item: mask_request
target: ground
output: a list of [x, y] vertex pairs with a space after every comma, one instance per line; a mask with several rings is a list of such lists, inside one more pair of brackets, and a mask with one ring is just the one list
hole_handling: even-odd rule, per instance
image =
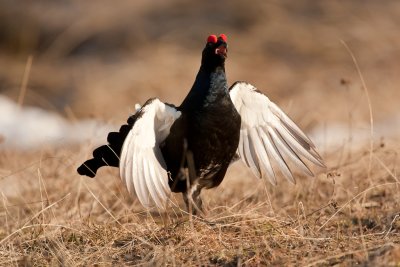
[[19, 194], [11, 197], [4, 195], [1, 216], [1, 264], [30, 265], [60, 265], [73, 266], [121, 264], [213, 265], [234, 266], [242, 264], [320, 266], [340, 264], [347, 266], [359, 265], [366, 266], [397, 266], [400, 261], [400, 234], [398, 179], [395, 173], [399, 148], [392, 144], [378, 143], [371, 155], [367, 148], [346, 156], [338, 163], [337, 153], [324, 156], [328, 166], [334, 166], [312, 178], [298, 176], [298, 183], [293, 187], [283, 180], [275, 188], [254, 177], [239, 163], [234, 164], [220, 188], [203, 193], [208, 214], [202, 219], [191, 217], [183, 210], [184, 206], [179, 195], [175, 196], [180, 207], [172, 207], [165, 213], [160, 214], [155, 211], [144, 211], [135, 198], [129, 195], [118, 178], [116, 170], [100, 171], [98, 179], [80, 178], [75, 174], [76, 155], [81, 148], [46, 151], [24, 155], [11, 151], [3, 153], [1, 163], [7, 163], [14, 172], [4, 178], [18, 179]]
[[[280, 175], [277, 187], [253, 176], [241, 162], [233, 163], [220, 187], [202, 192], [206, 213], [203, 219], [187, 215], [180, 195], [174, 195], [175, 204], [162, 213], [141, 207], [136, 197], [129, 195], [119, 178], [117, 169], [101, 169], [95, 179], [79, 176], [75, 170], [90, 154], [96, 144], [104, 142], [106, 136], [72, 138], [74, 142], [42, 142], [28, 149], [12, 146], [3, 123], [0, 128], [0, 265], [21, 266], [153, 265], [280, 266], [400, 266], [400, 202], [399, 159], [400, 147], [399, 78], [400, 39], [398, 33], [400, 2], [350, 1], [343, 2], [285, 1], [255, 1], [251, 6], [239, 1], [204, 2], [198, 5], [176, 0], [153, 5], [146, 1], [123, 1], [112, 5], [107, 1], [82, 3], [75, 1], [54, 1], [0, 3], [0, 94], [19, 103], [20, 108], [35, 106], [57, 115], [72, 126], [88, 118], [117, 130], [137, 104], [155, 96], [166, 102], [179, 104], [191, 86], [200, 63], [200, 52], [207, 36], [224, 32], [228, 35], [227, 75], [230, 83], [239, 80], [249, 81], [266, 94], [312, 137], [327, 166], [326, 170], [314, 168], [315, 178], [296, 173], [297, 185], [292, 185]], [[25, 123], [22, 118], [10, 126], [28, 135], [33, 133], [24, 130]]]

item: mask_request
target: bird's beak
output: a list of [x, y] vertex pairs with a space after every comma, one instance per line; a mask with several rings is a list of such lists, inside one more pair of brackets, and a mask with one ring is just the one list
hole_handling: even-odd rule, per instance
[[215, 54], [217, 54], [223, 56], [225, 58], [227, 58], [227, 50], [228, 52], [226, 44], [223, 44], [221, 45], [217, 48], [215, 50]]

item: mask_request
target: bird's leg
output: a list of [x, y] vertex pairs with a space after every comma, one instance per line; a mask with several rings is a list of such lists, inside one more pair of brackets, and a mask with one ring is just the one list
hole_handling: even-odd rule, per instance
[[200, 185], [196, 180], [196, 183], [191, 187], [189, 191], [190, 195], [190, 198], [192, 202], [194, 207], [193, 212], [194, 215], [198, 215], [203, 213], [202, 202], [202, 198], [201, 200], [200, 193], [201, 189]]
[[[194, 163], [193, 152], [187, 149], [186, 150], [186, 157], [189, 175], [189, 179], [187, 179], [187, 186], [188, 190], [184, 193], [184, 197], [183, 197], [189, 212], [190, 212], [194, 215], [198, 215], [203, 213], [202, 208], [202, 201], [200, 197], [200, 192], [202, 187], [200, 186], [198, 178], [196, 174], [195, 164]], [[185, 143], [187, 146], [187, 142], [185, 139]]]
[[201, 188], [198, 182], [197, 181], [193, 184], [192, 184], [187, 192], [183, 193], [183, 198], [187, 207], [188, 212], [193, 214], [194, 215], [199, 215], [203, 214], [202, 204], [202, 200], [200, 196]]
[[191, 201], [190, 203], [189, 198], [187, 192], [186, 193], [182, 193], [183, 199], [184, 201], [188, 212], [191, 213], [192, 208]]

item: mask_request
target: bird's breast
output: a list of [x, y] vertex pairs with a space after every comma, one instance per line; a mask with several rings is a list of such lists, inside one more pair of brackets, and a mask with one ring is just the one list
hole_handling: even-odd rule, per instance
[[221, 69], [211, 73], [210, 76], [210, 82], [209, 87], [207, 91], [207, 93], [203, 101], [203, 108], [207, 108], [209, 106], [214, 105], [218, 105], [225, 104], [220, 100], [224, 100], [229, 94], [228, 89], [225, 72]]
[[205, 177], [210, 177], [220, 169], [222, 168], [226, 168], [233, 156], [238, 146], [241, 120], [239, 115], [233, 105], [228, 104], [224, 105], [211, 105], [208, 109], [204, 110], [193, 120], [189, 129], [189, 137], [191, 150], [193, 151], [195, 158], [198, 165], [199, 175]]

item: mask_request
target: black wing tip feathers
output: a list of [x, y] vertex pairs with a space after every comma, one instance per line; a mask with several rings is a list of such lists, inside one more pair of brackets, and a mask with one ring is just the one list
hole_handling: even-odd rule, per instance
[[118, 132], [110, 132], [107, 137], [108, 144], [101, 146], [93, 150], [93, 158], [86, 161], [81, 165], [77, 169], [78, 174], [94, 178], [99, 168], [104, 166], [119, 167], [119, 158], [122, 148], [124, 142], [127, 136], [138, 118], [142, 116], [144, 112], [143, 107], [144, 107], [152, 103], [156, 98], [151, 98], [134, 114], [130, 116], [127, 120], [127, 124], [121, 126]]
[[137, 118], [141, 115], [142, 112], [138, 112], [128, 118], [127, 123], [129, 124], [125, 124], [120, 127], [119, 132], [110, 132], [107, 137], [108, 145], [103, 145], [97, 148], [93, 152], [93, 158], [86, 161], [77, 169], [78, 174], [94, 178], [98, 169], [104, 166], [119, 167], [119, 156], [121, 152], [124, 141], [126, 137], [130, 131]]
[[91, 178], [94, 178], [99, 167], [97, 167], [98, 164], [97, 159], [93, 158], [86, 161], [81, 165], [77, 168], [78, 175], [79, 174], [83, 176], [87, 176]]

